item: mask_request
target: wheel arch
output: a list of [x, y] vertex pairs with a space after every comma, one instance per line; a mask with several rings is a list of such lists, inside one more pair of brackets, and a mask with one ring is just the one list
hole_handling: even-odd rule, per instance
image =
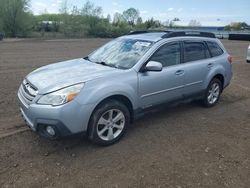
[[223, 75], [219, 73], [220, 74], [216, 74], [211, 80], [213, 80], [215, 78], [219, 79], [221, 81], [222, 85], [222, 90], [224, 86], [225, 79]]
[[134, 120], [134, 114], [133, 105], [131, 101], [127, 96], [120, 94], [114, 94], [116, 95], [112, 95], [107, 97], [103, 99], [99, 102], [97, 104], [94, 108], [94, 110], [92, 112], [88, 122], [88, 126], [87, 131], [89, 130], [89, 125], [92, 117], [95, 111], [102, 105], [106, 102], [110, 100], [115, 100], [122, 103], [123, 104], [128, 108], [130, 115], [130, 122], [132, 123]]
[[226, 80], [225, 75], [225, 69], [224, 71], [223, 67], [218, 67], [218, 68], [210, 72], [207, 76], [204, 83], [203, 88], [206, 89], [207, 89], [208, 86], [211, 81], [215, 78], [219, 79], [222, 83], [222, 88], [224, 88], [225, 80], [226, 82], [225, 78]]

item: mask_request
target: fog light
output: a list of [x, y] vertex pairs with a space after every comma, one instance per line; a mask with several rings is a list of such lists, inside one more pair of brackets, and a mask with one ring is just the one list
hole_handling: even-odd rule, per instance
[[46, 128], [47, 133], [52, 136], [56, 135], [55, 134], [55, 130], [52, 128], [54, 127], [48, 126]]

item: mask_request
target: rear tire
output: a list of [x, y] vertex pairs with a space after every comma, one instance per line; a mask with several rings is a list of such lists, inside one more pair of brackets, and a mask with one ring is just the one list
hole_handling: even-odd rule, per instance
[[215, 106], [218, 102], [219, 101], [222, 90], [222, 83], [219, 79], [215, 78], [209, 83], [209, 84], [206, 90], [204, 97], [202, 101], [204, 106], [208, 108], [211, 107]]
[[107, 100], [107, 101], [100, 105], [93, 113], [90, 120], [88, 133], [88, 137], [91, 142], [95, 144], [105, 146], [113, 144], [119, 141], [125, 133], [130, 121], [130, 114], [128, 108], [122, 103], [118, 101], [114, 100]]

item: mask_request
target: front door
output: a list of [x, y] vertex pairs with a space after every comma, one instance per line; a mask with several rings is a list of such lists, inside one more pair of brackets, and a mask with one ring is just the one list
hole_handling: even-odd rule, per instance
[[163, 45], [152, 55], [148, 62], [151, 61], [155, 61], [161, 63], [163, 67], [162, 71], [144, 71], [138, 73], [139, 91], [139, 99], [141, 108], [146, 108], [155, 105], [181, 98], [182, 97], [184, 77], [185, 73], [182, 68], [181, 59], [181, 47], [179, 42], [172, 42]]

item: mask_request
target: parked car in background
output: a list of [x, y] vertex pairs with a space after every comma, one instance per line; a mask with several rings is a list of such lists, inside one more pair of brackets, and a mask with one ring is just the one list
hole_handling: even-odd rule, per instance
[[4, 36], [4, 34], [0, 32], [0, 41], [3, 40]]
[[64, 136], [85, 132], [90, 140], [96, 144], [107, 145], [117, 142], [124, 134], [129, 124], [149, 110], [161, 104], [169, 104], [178, 101], [197, 99], [201, 100], [205, 107], [211, 107], [217, 104], [223, 91], [229, 84], [232, 77], [232, 59], [220, 41], [212, 33], [196, 32], [163, 32], [134, 32], [111, 41], [84, 58], [44, 66], [28, 74], [20, 86], [18, 93], [21, 114], [31, 129], [48, 138], [53, 139]]
[[247, 56], [246, 60], [249, 64], [250, 62], [250, 44], [247, 51]]

